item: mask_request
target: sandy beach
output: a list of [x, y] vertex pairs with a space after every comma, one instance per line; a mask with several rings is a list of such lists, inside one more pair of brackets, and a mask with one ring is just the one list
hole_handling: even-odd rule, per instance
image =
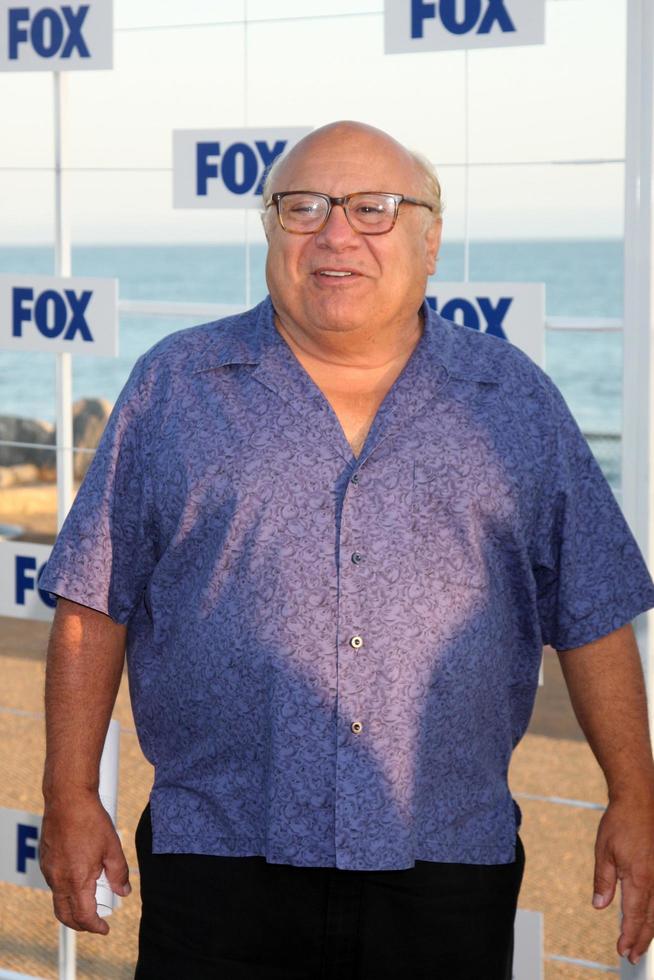
[[[56, 532], [56, 484], [52, 482], [42, 482], [0, 488], [0, 524], [20, 527], [24, 530], [17, 539], [41, 543], [53, 543]], [[80, 485], [76, 482], [75, 489]]]

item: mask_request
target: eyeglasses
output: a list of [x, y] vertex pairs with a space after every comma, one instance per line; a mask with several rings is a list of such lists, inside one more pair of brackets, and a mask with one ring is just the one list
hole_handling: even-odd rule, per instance
[[343, 206], [346, 219], [355, 232], [367, 235], [380, 235], [391, 231], [397, 219], [400, 204], [405, 203], [428, 208], [433, 211], [434, 205], [400, 194], [373, 192], [358, 192], [340, 197], [333, 197], [321, 193], [305, 191], [274, 192], [266, 208], [275, 205], [280, 224], [285, 231], [296, 234], [316, 234], [327, 224], [333, 205]]

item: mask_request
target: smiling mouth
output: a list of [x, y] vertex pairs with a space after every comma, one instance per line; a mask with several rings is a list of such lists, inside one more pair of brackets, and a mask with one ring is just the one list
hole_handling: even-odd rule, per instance
[[325, 281], [341, 281], [360, 278], [360, 274], [353, 270], [319, 269], [313, 273], [316, 278]]

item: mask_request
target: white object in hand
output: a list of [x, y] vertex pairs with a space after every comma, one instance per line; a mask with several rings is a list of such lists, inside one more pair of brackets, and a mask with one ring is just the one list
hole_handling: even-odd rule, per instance
[[[99, 787], [99, 797], [115, 826], [117, 811], [120, 727], [116, 720], [111, 720], [108, 729], [100, 764]], [[114, 908], [118, 907], [119, 898], [114, 894], [103, 870], [97, 882], [96, 891], [97, 914], [102, 917], [110, 915]]]

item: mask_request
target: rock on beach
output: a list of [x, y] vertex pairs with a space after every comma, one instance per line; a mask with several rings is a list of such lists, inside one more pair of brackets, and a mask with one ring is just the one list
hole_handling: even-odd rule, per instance
[[[55, 426], [45, 421], [6, 415], [0, 417], [0, 489], [12, 486], [54, 481], [56, 477], [56, 461], [54, 449], [46, 449], [55, 445]], [[76, 449], [92, 450], [96, 448], [112, 409], [111, 403], [102, 398], [82, 398], [73, 403], [73, 444]], [[93, 456], [92, 452], [75, 452], [74, 457], [74, 478], [80, 481], [85, 474]], [[31, 445], [4, 445], [8, 442]]]

